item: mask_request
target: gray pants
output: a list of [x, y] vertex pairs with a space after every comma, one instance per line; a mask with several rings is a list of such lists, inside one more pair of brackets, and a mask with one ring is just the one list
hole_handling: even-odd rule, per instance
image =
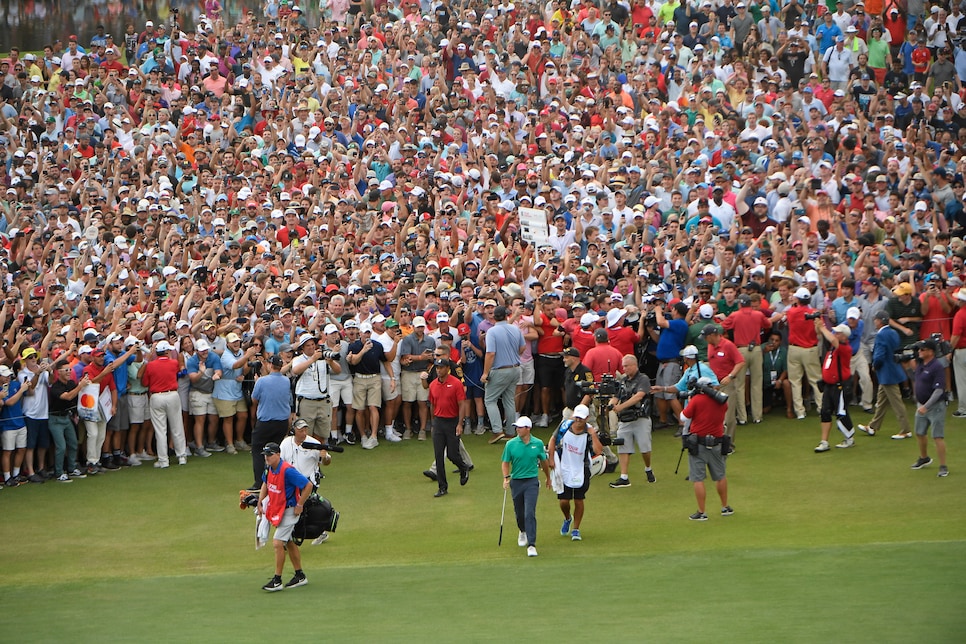
[[[59, 477], [65, 470], [72, 471], [77, 467], [76, 461], [78, 444], [77, 430], [69, 417], [52, 413], [48, 421], [50, 433], [55, 447], [54, 469], [55, 475]], [[66, 466], [64, 465], [66, 455]]]
[[523, 479], [511, 479], [510, 484], [510, 489], [513, 501], [518, 530], [527, 534], [527, 546], [535, 546], [537, 525], [535, 513], [539, 490], [539, 481], [537, 477]]
[[901, 396], [900, 385], [896, 384], [888, 385], [884, 385], [880, 384], [878, 390], [876, 399], [875, 410], [872, 418], [869, 423], [869, 427], [878, 432], [886, 415], [886, 407], [889, 406], [895, 414], [899, 427], [900, 433], [911, 433], [911, 428], [908, 420], [904, 403]]
[[953, 366], [957, 392], [957, 411], [961, 413], [966, 413], [966, 349], [956, 349], [953, 355]]
[[181, 400], [177, 390], [163, 393], [151, 394], [149, 402], [152, 422], [155, 431], [158, 460], [162, 464], [168, 464], [168, 433], [170, 429], [176, 455], [180, 457], [188, 455], [183, 424]]
[[[493, 433], [499, 434], [501, 430], [508, 436], [512, 436], [516, 433], [514, 425], [517, 418], [515, 408], [515, 397], [516, 387], [520, 377], [520, 366], [491, 370], [485, 386], [485, 403], [486, 411], [489, 417]], [[502, 422], [498, 404], [501, 399], [506, 417]]]

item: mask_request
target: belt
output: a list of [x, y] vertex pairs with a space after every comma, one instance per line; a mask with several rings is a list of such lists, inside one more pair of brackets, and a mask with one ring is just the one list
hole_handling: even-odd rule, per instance
[[379, 373], [369, 374], [362, 374], [358, 373], [353, 375], [355, 375], [355, 377], [362, 378], [370, 378], [375, 377], [380, 375]]
[[550, 358], [560, 358], [564, 357], [562, 352], [557, 352], [555, 353], [540, 353], [539, 352], [538, 357]]
[[127, 395], [134, 396], [144, 396], [148, 394], [148, 392], [132, 392]]
[[69, 412], [49, 412], [49, 415], [52, 416], [65, 417], [69, 417], [73, 413], [68, 411]]
[[497, 367], [493, 367], [493, 370], [499, 370], [513, 368], [521, 366], [518, 364], [514, 364], [512, 365], [508, 365]]
[[162, 394], [165, 393], [176, 392], [179, 390], [177, 389], [172, 389], [168, 390], [154, 392], [150, 392], [154, 395]]
[[326, 395], [320, 398], [313, 398], [302, 396], [297, 396], [298, 400], [321, 401], [330, 401], [330, 396]]
[[760, 347], [762, 345], [756, 344], [748, 344], [750, 345], [745, 345], [739, 346], [736, 348], [743, 349], [753, 350]]
[[678, 358], [673, 358], [675, 359], [660, 360], [659, 362], [660, 364], [673, 363], [680, 364], [681, 360]]

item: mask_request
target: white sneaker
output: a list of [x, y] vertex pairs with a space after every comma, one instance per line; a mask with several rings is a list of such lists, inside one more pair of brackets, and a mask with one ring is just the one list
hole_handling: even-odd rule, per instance
[[234, 441], [234, 446], [236, 450], [245, 451], [250, 451], [251, 447], [242, 439], [237, 439], [239, 440]]
[[824, 440], [813, 450], [817, 453], [825, 452], [830, 450], [829, 443]]
[[66, 483], [71, 483], [73, 482], [66, 472], [60, 475], [57, 479], [59, 482]]
[[141, 451], [137, 456], [139, 460], [144, 461], [154, 461], [158, 457], [148, 454], [145, 449]]
[[187, 463], [187, 457], [183, 455], [178, 457], [178, 464], [181, 465], [186, 465]]
[[402, 437], [397, 434], [391, 429], [385, 432], [385, 436], [386, 440], [390, 442], [402, 442]]
[[527, 549], [527, 556], [530, 557], [534, 557], [538, 556], [537, 550], [536, 550], [535, 546], [529, 546]]
[[230, 455], [235, 455], [237, 454], [237, 450], [235, 446], [231, 444], [227, 444], [225, 449], [226, 453]]
[[362, 448], [368, 450], [372, 449], [375, 445], [374, 446], [370, 437], [363, 436], [360, 441]]
[[374, 434], [373, 433], [370, 437], [370, 445], [369, 449], [373, 449], [379, 445], [378, 437]]
[[518, 539], [518, 546], [523, 547], [527, 546], [527, 536], [525, 532], [519, 532]]
[[133, 467], [137, 467], [142, 465], [142, 461], [138, 457], [137, 455], [133, 454], [128, 457], [127, 462], [128, 460], [128, 465]]
[[155, 461], [154, 466], [156, 468], [162, 469], [170, 467], [169, 466], [169, 464], [167, 460], [163, 461], [159, 460]]
[[836, 445], [837, 448], [849, 448], [853, 446], [854, 444], [854, 440], [853, 438], [850, 438], [846, 439], [842, 442]]
[[323, 532], [322, 534], [311, 542], [311, 545], [319, 545], [326, 542], [329, 538], [329, 532]]
[[858, 430], [870, 436], [874, 436], [877, 432], [869, 426], [860, 424], [856, 426]]

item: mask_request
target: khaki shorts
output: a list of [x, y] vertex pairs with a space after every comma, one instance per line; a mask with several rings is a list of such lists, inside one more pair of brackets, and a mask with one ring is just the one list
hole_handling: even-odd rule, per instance
[[395, 388], [392, 387], [393, 381], [386, 376], [381, 377], [382, 385], [382, 397], [384, 402], [390, 401], [395, 399], [401, 395], [401, 389], [398, 380], [395, 381]]
[[402, 398], [403, 402], [413, 402], [415, 401], [424, 402], [428, 401], [428, 390], [422, 386], [421, 372], [403, 371], [401, 375], [401, 380]]
[[308, 433], [313, 436], [327, 439], [331, 432], [332, 412], [332, 404], [330, 400], [314, 400], [302, 398], [303, 399], [297, 400], [298, 418], [307, 422], [308, 426]]
[[353, 400], [352, 407], [356, 410], [363, 410], [368, 406], [381, 407], [381, 378], [378, 373], [373, 375], [365, 377], [355, 376], [353, 383]]
[[533, 385], [535, 381], [535, 361], [532, 360], [528, 362], [521, 362], [521, 370], [517, 385], [519, 386], [526, 385]]
[[131, 424], [143, 424], [146, 420], [150, 419], [150, 413], [148, 403], [148, 394], [128, 394], [129, 418]]
[[350, 378], [343, 380], [339, 380], [329, 379], [329, 391], [333, 405], [337, 406], [341, 403], [347, 405], [351, 405], [353, 401], [353, 380], [351, 376]]
[[243, 398], [236, 400], [222, 400], [212, 398], [217, 413], [220, 418], [228, 418], [240, 413], [248, 412], [247, 402]]
[[26, 426], [22, 428], [0, 432], [2, 436], [2, 449], [5, 451], [13, 451], [17, 449], [21, 449], [26, 448], [27, 440], [27, 431]]
[[212, 394], [200, 392], [192, 389], [189, 393], [189, 412], [191, 416], [214, 415], [218, 413], [212, 398]]

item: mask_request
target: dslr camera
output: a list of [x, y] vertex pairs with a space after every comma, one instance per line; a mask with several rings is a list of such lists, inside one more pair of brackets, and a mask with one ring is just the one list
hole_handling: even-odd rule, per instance
[[710, 397], [718, 404], [726, 404], [729, 398], [728, 395], [713, 388], [712, 386], [698, 383], [699, 378], [691, 376], [688, 381], [688, 390], [679, 396], [689, 398], [698, 394], [704, 394]]
[[822, 312], [820, 311], [815, 311], [810, 313], [806, 313], [804, 317], [805, 317], [806, 320], [813, 320], [818, 319], [822, 317]]
[[324, 350], [323, 349], [322, 354], [323, 359], [328, 360], [339, 360], [341, 356], [340, 351]]

